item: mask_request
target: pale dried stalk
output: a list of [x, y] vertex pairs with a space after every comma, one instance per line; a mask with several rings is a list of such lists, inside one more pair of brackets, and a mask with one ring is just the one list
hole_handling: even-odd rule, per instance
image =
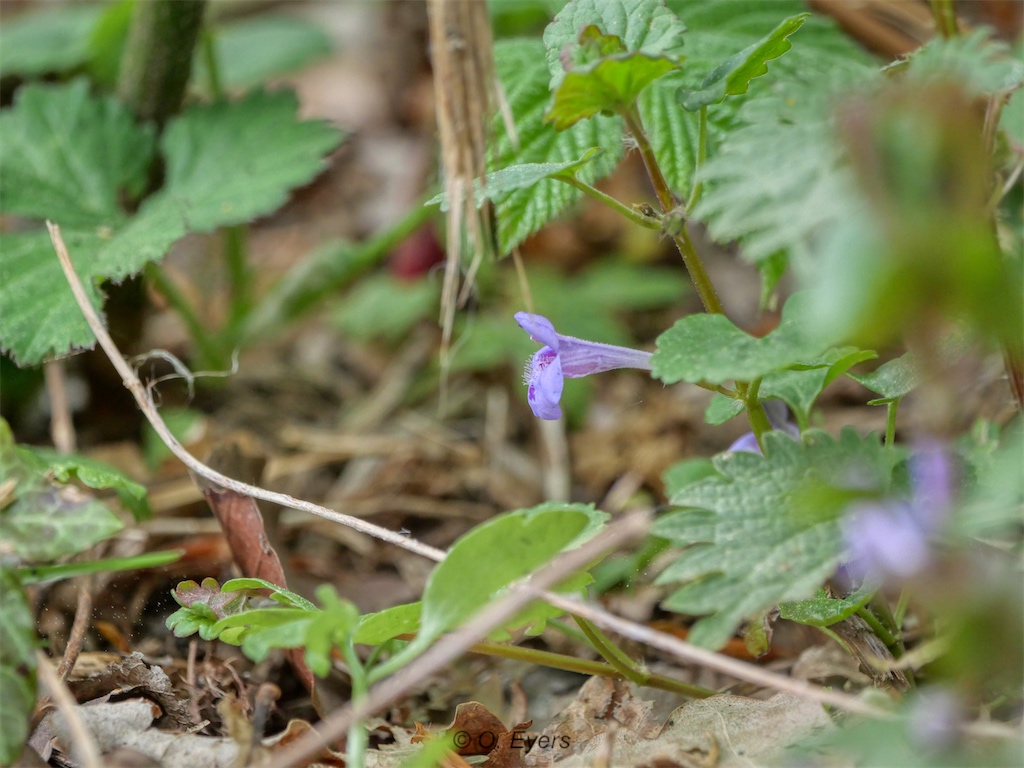
[[41, 652], [37, 652], [37, 661], [39, 680], [56, 706], [59, 713], [63, 715], [74, 745], [70, 756], [79, 761], [84, 768], [103, 768], [104, 764], [99, 748], [77, 710], [77, 702], [64, 682], [51, 666], [48, 657]]
[[466, 623], [450, 635], [446, 636], [405, 667], [372, 688], [365, 700], [355, 707], [349, 705], [333, 713], [314, 730], [274, 757], [273, 768], [287, 768], [304, 764], [321, 750], [324, 742], [329, 743], [345, 734], [351, 725], [370, 716], [409, 693], [414, 687], [467, 652], [470, 647], [508, 620], [540, 595], [546, 599], [546, 589], [556, 585], [588, 565], [603, 554], [619, 546], [640, 539], [649, 529], [650, 517], [647, 512], [637, 512], [620, 519], [597, 536], [575, 549], [563, 553], [528, 577], [528, 581], [513, 584], [501, 598], [481, 609]]

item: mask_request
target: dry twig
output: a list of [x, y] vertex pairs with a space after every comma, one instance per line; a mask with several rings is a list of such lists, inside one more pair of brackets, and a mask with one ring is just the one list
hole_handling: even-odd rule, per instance
[[85, 768], [103, 768], [104, 763], [97, 745], [77, 710], [77, 703], [70, 691], [51, 666], [48, 657], [41, 652], [37, 653], [39, 679], [65, 720], [72, 739], [72, 755]]

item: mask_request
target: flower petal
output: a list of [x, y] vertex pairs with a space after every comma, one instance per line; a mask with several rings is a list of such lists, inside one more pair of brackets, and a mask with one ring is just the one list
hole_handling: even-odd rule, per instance
[[528, 401], [535, 415], [540, 419], [555, 420], [561, 417], [562, 413], [559, 403], [564, 384], [559, 357], [550, 347], [544, 347], [534, 355], [531, 362], [530, 375], [528, 381]]
[[514, 317], [518, 324], [529, 334], [532, 339], [549, 347], [557, 353], [560, 345], [559, 335], [555, 330], [552, 323], [544, 316], [523, 312], [517, 312]]

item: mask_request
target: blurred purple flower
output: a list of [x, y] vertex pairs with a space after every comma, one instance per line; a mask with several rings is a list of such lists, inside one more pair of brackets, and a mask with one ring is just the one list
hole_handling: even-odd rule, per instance
[[[785, 432], [799, 439], [799, 428], [789, 420], [790, 414], [788, 407], [782, 401], [774, 400], [766, 400], [761, 403], [774, 430]], [[753, 431], [745, 434], [732, 443], [727, 450], [733, 452], [749, 452], [758, 454], [762, 453]]]
[[866, 578], [904, 580], [921, 572], [931, 561], [930, 540], [941, 528], [948, 518], [953, 492], [953, 466], [944, 448], [939, 443], [927, 442], [917, 449], [910, 458], [911, 496], [909, 500], [885, 500], [873, 502], [857, 502], [849, 506], [841, 523], [848, 554], [845, 571], [853, 580], [862, 581]]
[[926, 689], [922, 689], [911, 703], [907, 714], [907, 724], [910, 737], [915, 747], [924, 751], [933, 753], [950, 749], [955, 746], [960, 735], [965, 717], [964, 707], [953, 691], [944, 687], [935, 686]]
[[565, 377], [576, 378], [619, 368], [636, 368], [650, 370], [652, 353], [565, 336], [557, 333], [549, 320], [541, 315], [520, 312], [515, 314], [516, 321], [536, 341], [544, 345], [532, 358], [527, 367], [525, 377], [528, 388], [528, 401], [535, 415], [540, 418], [550, 420], [559, 419], [562, 414], [559, 404]]

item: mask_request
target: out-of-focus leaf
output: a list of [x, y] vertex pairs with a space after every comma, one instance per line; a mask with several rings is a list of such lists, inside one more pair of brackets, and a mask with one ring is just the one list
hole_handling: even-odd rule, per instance
[[395, 343], [405, 338], [412, 328], [421, 320], [436, 317], [440, 299], [440, 283], [427, 277], [414, 281], [398, 280], [385, 273], [364, 278], [342, 299], [332, 316], [333, 323], [349, 338], [365, 342], [380, 340]]
[[180, 559], [184, 553], [183, 549], [146, 553], [137, 556], [121, 558], [107, 558], [82, 562], [75, 562], [58, 565], [46, 565], [18, 568], [18, 576], [24, 584], [48, 583], [57, 580], [73, 578], [81, 575], [152, 568], [172, 563]]
[[819, 589], [815, 596], [807, 600], [792, 602], [784, 602], [779, 605], [780, 618], [812, 626], [826, 627], [848, 618], [867, 603], [873, 595], [872, 591], [862, 589], [846, 598], [829, 598], [823, 589]]
[[39, 643], [36, 632], [34, 617], [22, 585], [13, 569], [0, 566], [0, 701], [4, 702], [0, 708], [0, 764], [12, 766], [16, 763], [28, 734], [29, 718], [36, 701], [36, 649]]
[[60, 454], [53, 450], [44, 448], [26, 448], [40, 463], [41, 468], [60, 483], [65, 484], [75, 479], [90, 488], [97, 490], [113, 490], [125, 508], [131, 512], [136, 520], [147, 519], [153, 515], [148, 500], [146, 487], [129, 479], [117, 469], [100, 461], [81, 456]]
[[103, 10], [102, 5], [81, 3], [72, 5], [33, 10], [5, 20], [0, 31], [0, 76], [14, 75], [29, 76], [67, 72], [85, 64], [88, 58], [88, 44], [89, 34]]

